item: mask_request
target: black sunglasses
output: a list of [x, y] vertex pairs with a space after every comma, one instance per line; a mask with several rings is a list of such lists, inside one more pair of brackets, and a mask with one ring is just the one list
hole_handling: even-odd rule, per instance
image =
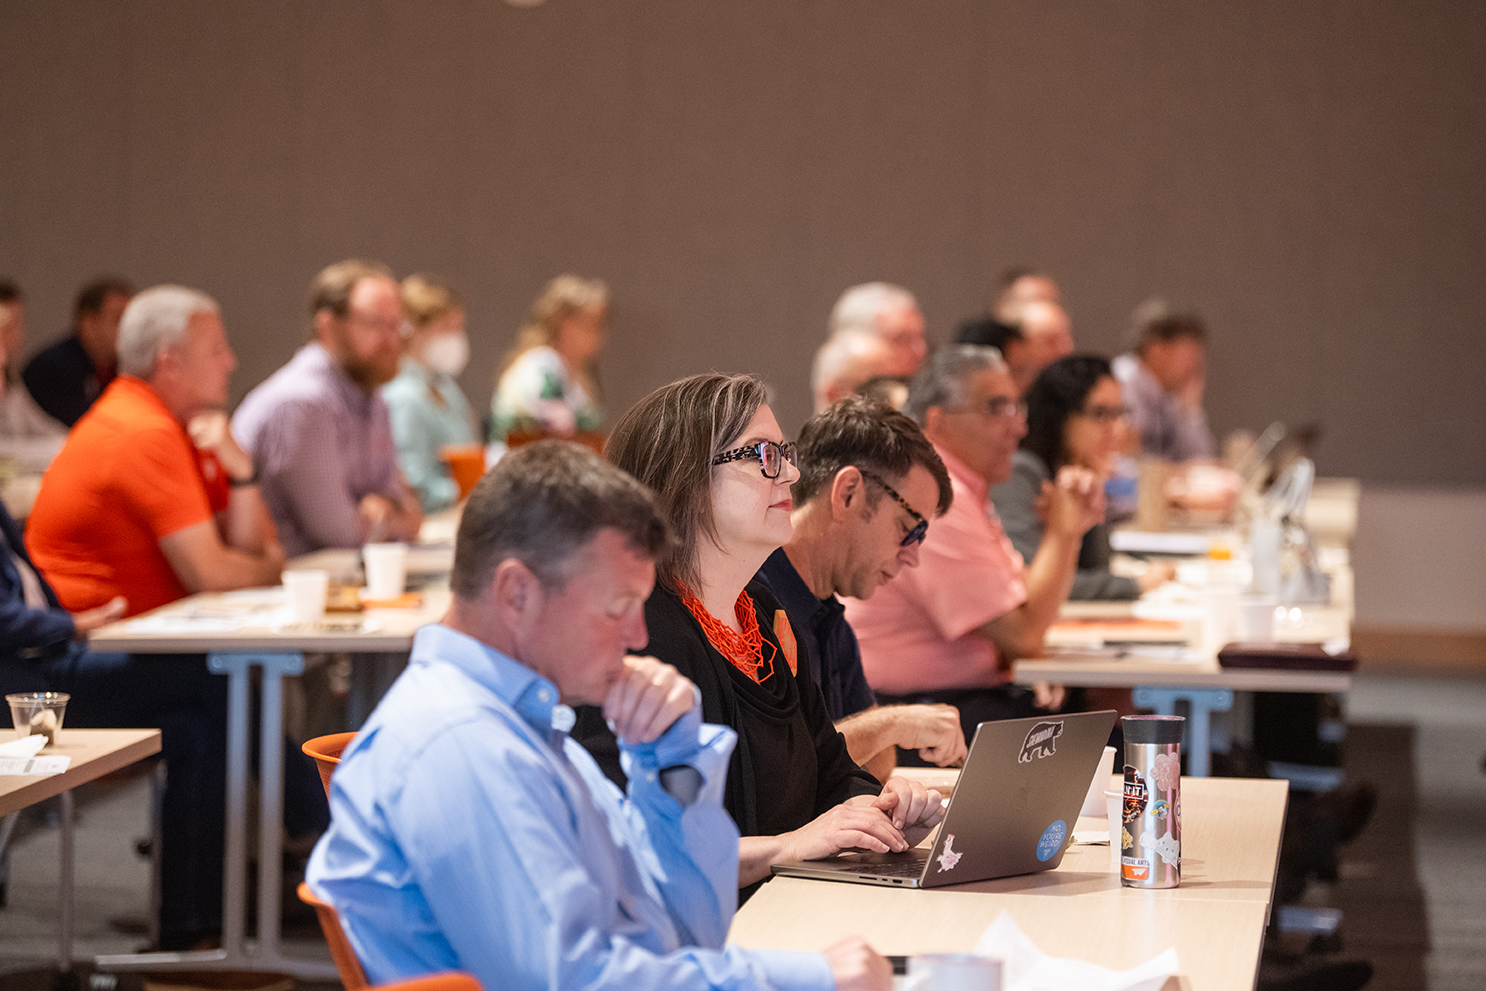
[[793, 442], [777, 443], [765, 440], [719, 454], [712, 461], [713, 467], [740, 460], [756, 460], [760, 462], [762, 476], [769, 479], [778, 479], [785, 459], [792, 465], [796, 465], [796, 446]]
[[876, 483], [898, 502], [898, 504], [912, 516], [916, 522], [915, 526], [900, 540], [900, 547], [908, 547], [921, 542], [925, 539], [930, 521], [920, 514], [899, 494], [883, 480], [872, 472], [858, 467], [858, 471], [865, 477]]

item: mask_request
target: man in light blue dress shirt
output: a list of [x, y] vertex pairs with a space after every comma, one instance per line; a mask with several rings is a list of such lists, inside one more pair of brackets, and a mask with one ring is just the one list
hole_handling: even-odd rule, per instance
[[[316, 893], [334, 905], [371, 982], [380, 983], [447, 969], [469, 970], [488, 988], [591, 988], [884, 989], [891, 987], [888, 963], [859, 940], [847, 940], [820, 954], [744, 950], [724, 943], [736, 904], [739, 833], [720, 803], [734, 732], [701, 722], [695, 687], [675, 670], [651, 658], [625, 656], [648, 640], [642, 610], [654, 583], [654, 558], [667, 547], [667, 526], [647, 489], [576, 444], [541, 442], [513, 452], [477, 485], [461, 519], [452, 582], [454, 601], [443, 623], [418, 632], [409, 665], [344, 754], [332, 782], [332, 824], [313, 854], [307, 877]], [[623, 796], [568, 733], [575, 720], [570, 705], [600, 704], [620, 740], [631, 789]]]

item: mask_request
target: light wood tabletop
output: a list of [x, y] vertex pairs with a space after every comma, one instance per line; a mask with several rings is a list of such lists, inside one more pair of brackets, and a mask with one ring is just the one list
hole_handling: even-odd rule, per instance
[[88, 638], [91, 649], [143, 653], [200, 653], [210, 651], [265, 651], [360, 652], [406, 651], [417, 629], [442, 618], [451, 602], [448, 587], [433, 586], [421, 589], [419, 605], [409, 608], [369, 608], [360, 613], [327, 614], [325, 622], [311, 626], [285, 624], [272, 589], [251, 589], [233, 593], [201, 593], [92, 632]]
[[[1183, 778], [1183, 886], [1157, 891], [1122, 888], [1105, 846], [1072, 846], [1056, 871], [921, 891], [798, 878], [774, 878], [737, 912], [729, 940], [750, 948], [819, 950], [846, 936], [861, 935], [883, 954], [968, 951], [1003, 910], [1044, 953], [1085, 960], [1115, 969], [1128, 969], [1175, 945], [1181, 961], [1179, 985], [1199, 991], [1252, 989], [1269, 912], [1288, 788], [1284, 781]], [[1079, 829], [1104, 828], [1104, 820], [1083, 819]], [[924, 781], [942, 783], [947, 772], [929, 771]]]
[[0, 816], [16, 811], [128, 765], [160, 751], [160, 731], [156, 729], [64, 729], [59, 734], [58, 744], [43, 749], [39, 756], [68, 756], [72, 760], [67, 770], [59, 775], [0, 775]]

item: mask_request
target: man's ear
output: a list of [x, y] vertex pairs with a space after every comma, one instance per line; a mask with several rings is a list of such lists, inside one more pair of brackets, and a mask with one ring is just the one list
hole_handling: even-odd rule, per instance
[[520, 560], [508, 557], [497, 565], [491, 581], [492, 598], [498, 614], [508, 628], [518, 630], [524, 627], [525, 621], [536, 614], [541, 604], [542, 589], [539, 578]]
[[326, 307], [315, 312], [312, 321], [315, 339], [324, 346], [328, 348], [333, 338], [334, 323], [338, 318], [330, 308]]
[[932, 442], [934, 438], [940, 435], [944, 413], [943, 408], [936, 406], [932, 406], [925, 410], [922, 428], [923, 432]]
[[860, 502], [864, 497], [865, 479], [858, 468], [848, 464], [837, 471], [832, 480], [830, 491], [831, 516], [833, 520], [844, 519]]

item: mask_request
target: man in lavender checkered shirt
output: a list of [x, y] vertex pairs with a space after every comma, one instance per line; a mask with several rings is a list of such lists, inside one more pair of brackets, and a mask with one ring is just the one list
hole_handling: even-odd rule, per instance
[[378, 263], [353, 260], [330, 265], [312, 281], [310, 297], [312, 341], [246, 397], [231, 422], [236, 438], [252, 456], [263, 496], [289, 557], [326, 547], [358, 547], [369, 541], [415, 540], [422, 519], [418, 501], [397, 466], [387, 409], [377, 390], [396, 375], [402, 348], [402, 310], [398, 284], [389, 269]]

